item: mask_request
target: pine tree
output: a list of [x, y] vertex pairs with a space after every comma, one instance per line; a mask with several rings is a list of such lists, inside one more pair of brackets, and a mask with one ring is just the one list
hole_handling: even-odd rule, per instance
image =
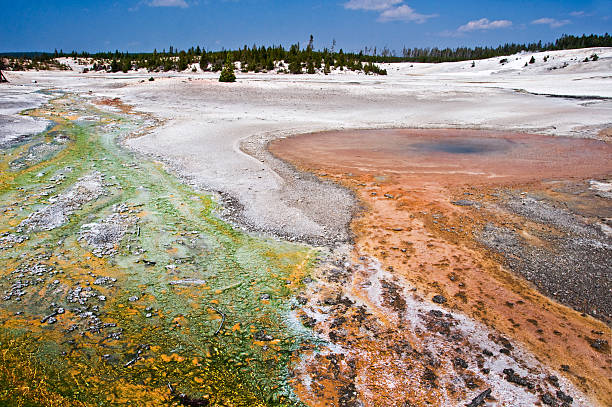
[[121, 68], [122, 72], [127, 73], [131, 68], [131, 62], [129, 58], [125, 58], [127, 59], [123, 59], [121, 63]]
[[189, 60], [187, 54], [183, 51], [181, 51], [179, 55], [178, 66], [178, 71], [183, 71], [187, 69], [189, 65]]
[[217, 60], [217, 61], [213, 63], [212, 67], [212, 71], [215, 72], [221, 71], [223, 68], [222, 60]]
[[302, 72], [302, 64], [300, 60], [299, 55], [296, 55], [291, 57], [288, 68], [291, 74], [301, 74]]
[[309, 74], [313, 74], [315, 73], [315, 69], [314, 64], [312, 58], [309, 58], [307, 65], [307, 73]]
[[111, 72], [114, 73], [118, 72], [119, 70], [119, 64], [116, 59], [113, 59], [111, 63]]
[[230, 54], [228, 52], [225, 65], [221, 73], [219, 78], [219, 82], [234, 82], [236, 81], [236, 77], [234, 73], [234, 64], [231, 60]]
[[271, 56], [268, 56], [267, 60], [266, 58], [266, 69], [267, 71], [271, 71], [274, 70], [274, 62]]
[[345, 65], [346, 65], [346, 59], [344, 53], [342, 49], [341, 48], [338, 54], [337, 63], [336, 63], [340, 68], [340, 70], [343, 70]]
[[207, 51], [203, 50], [202, 51], [199, 63], [200, 67], [203, 71], [207, 70], [209, 61], [208, 62], [208, 57], [206, 52]]

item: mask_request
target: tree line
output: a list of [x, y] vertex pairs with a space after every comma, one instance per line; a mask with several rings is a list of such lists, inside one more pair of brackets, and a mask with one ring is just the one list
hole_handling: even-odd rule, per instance
[[90, 58], [97, 61], [107, 61], [106, 63], [93, 65], [93, 70], [109, 70], [113, 72], [144, 68], [150, 71], [183, 71], [196, 64], [204, 71], [218, 72], [222, 70], [224, 63], [228, 60], [232, 63], [239, 63], [241, 72], [262, 72], [276, 70], [287, 73], [296, 74], [313, 74], [317, 72], [330, 73], [332, 69], [360, 71], [370, 74], [377, 74], [386, 75], [387, 71], [373, 64], [381, 59], [377, 56], [361, 53], [346, 53], [341, 49], [337, 51], [333, 49], [314, 50], [312, 35], [307, 46], [303, 47], [298, 43], [292, 45], [287, 50], [281, 45], [267, 47], [254, 45], [250, 47], [246, 45], [242, 48], [234, 50], [208, 51], [200, 46], [192, 47], [187, 50], [177, 50], [171, 45], [167, 52], [164, 48], [161, 52], [155, 49], [152, 53], [123, 53], [118, 51], [89, 54], [85, 52], [78, 54], [74, 51], [69, 54], [55, 51], [52, 57]]
[[509, 43], [495, 47], [478, 47], [472, 48], [464, 47], [439, 49], [437, 48], [414, 48], [410, 49], [404, 48], [400, 60], [406, 62], [427, 62], [431, 63], [448, 62], [454, 62], [470, 60], [477, 60], [510, 55], [525, 51], [532, 52], [536, 52], [598, 47], [612, 47], [612, 38], [607, 32], [603, 35], [584, 35], [580, 36], [564, 35], [553, 42], [545, 43], [541, 41], [535, 43], [521, 44]]
[[[280, 45], [268, 46], [246, 45], [240, 49], [209, 51], [199, 46], [192, 47], [187, 50], [178, 50], [172, 46], [161, 51], [155, 50], [151, 53], [106, 52], [90, 53], [73, 51], [67, 54], [62, 50], [51, 53], [9, 54], [0, 59], [0, 68], [17, 70], [24, 69], [43, 69], [58, 66], [54, 59], [62, 57], [87, 58], [97, 62], [92, 66], [93, 70], [117, 72], [144, 68], [152, 72], [167, 71], [184, 71], [190, 68], [195, 69], [196, 63], [202, 70], [217, 72], [222, 70], [225, 62], [238, 63], [242, 72], [259, 72], [275, 70], [293, 74], [313, 74], [317, 72], [328, 73], [333, 69], [359, 71], [369, 74], [387, 74], [386, 70], [379, 67], [376, 63], [404, 62], [428, 62], [432, 63], [476, 60], [508, 55], [526, 51], [534, 52], [595, 47], [612, 47], [612, 37], [607, 33], [603, 35], [584, 35], [580, 36], [564, 35], [555, 41], [547, 43], [505, 44], [497, 47], [419, 48], [405, 48], [399, 53], [392, 51], [385, 47], [381, 50], [366, 47], [358, 52], [346, 52], [342, 49], [336, 50], [335, 40], [329, 49], [315, 50], [313, 36], [305, 47], [298, 43], [292, 45], [287, 49]], [[12, 65], [6, 65], [5, 58], [12, 61]]]

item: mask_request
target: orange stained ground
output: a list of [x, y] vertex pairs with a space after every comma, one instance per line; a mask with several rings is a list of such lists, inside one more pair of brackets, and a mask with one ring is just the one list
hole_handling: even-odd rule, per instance
[[[486, 202], [495, 188], [504, 187], [532, 191], [546, 191], [549, 187], [545, 181], [552, 179], [583, 179], [612, 175], [612, 145], [601, 141], [475, 130], [430, 130], [394, 129], [314, 133], [271, 142], [269, 149], [274, 154], [302, 169], [352, 188], [366, 209], [351, 224], [355, 237], [355, 257], [366, 254], [380, 260], [385, 268], [391, 267], [429, 299], [433, 294], [442, 294], [450, 300], [444, 305], [476, 319], [502, 334], [520, 342], [541, 361], [569, 379], [579, 388], [604, 405], [612, 405], [611, 355], [594, 350], [587, 341], [597, 331], [607, 338], [612, 337], [612, 332], [606, 324], [581, 314], [542, 295], [528, 282], [503, 267], [501, 258], [474, 241], [472, 232], [488, 222], [515, 228], [534, 244], [542, 244], [528, 232], [540, 226], [494, 207], [483, 210], [452, 205], [451, 201], [464, 198], [464, 192], [468, 191]], [[456, 225], [462, 232], [441, 230], [440, 223]], [[375, 369], [371, 376], [360, 379], [365, 383], [377, 381]], [[569, 372], [560, 371], [560, 365], [570, 365]], [[375, 394], [367, 405], [377, 405]], [[352, 294], [359, 297], [359, 289], [352, 287]]]

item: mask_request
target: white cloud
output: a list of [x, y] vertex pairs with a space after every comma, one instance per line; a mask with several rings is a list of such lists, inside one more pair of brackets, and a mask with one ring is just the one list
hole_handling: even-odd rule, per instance
[[570, 13], [570, 15], [574, 17], [581, 17], [586, 16], [586, 13], [583, 11], [575, 11]]
[[532, 24], [550, 25], [550, 28], [557, 28], [568, 24], [571, 22], [568, 20], [557, 20], [553, 18], [541, 18], [536, 20], [532, 21]]
[[385, 10], [390, 8], [398, 4], [403, 2], [403, 0], [351, 0], [344, 4], [345, 9], [360, 10]]
[[491, 21], [486, 18], [481, 18], [483, 19], [471, 21], [466, 24], [459, 27], [457, 31], [462, 32], [468, 32], [478, 30], [485, 30], [502, 28], [506, 28], [512, 26], [512, 22], [508, 20], [497, 20]]
[[404, 3], [404, 0], [351, 0], [343, 4], [345, 9], [375, 11], [380, 12], [378, 21], [382, 22], [397, 21], [410, 21], [418, 23], [423, 23], [430, 18], [436, 17], [438, 15], [426, 15], [418, 13], [412, 8]]
[[416, 12], [410, 7], [406, 5], [401, 5], [401, 6], [390, 8], [385, 10], [381, 13], [378, 20], [383, 22], [390, 21], [413, 21], [417, 23], [424, 23], [426, 20], [438, 16], [436, 15], [424, 15]]
[[176, 7], [185, 8], [189, 7], [185, 0], [151, 0], [146, 3], [146, 4], [151, 7]]

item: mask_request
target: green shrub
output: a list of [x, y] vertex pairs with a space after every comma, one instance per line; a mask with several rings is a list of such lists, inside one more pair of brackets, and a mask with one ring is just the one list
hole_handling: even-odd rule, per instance
[[232, 62], [229, 54], [228, 53], [225, 65], [221, 73], [219, 78], [219, 82], [234, 82], [236, 81], [236, 77], [234, 73], [234, 66], [233, 62]]

